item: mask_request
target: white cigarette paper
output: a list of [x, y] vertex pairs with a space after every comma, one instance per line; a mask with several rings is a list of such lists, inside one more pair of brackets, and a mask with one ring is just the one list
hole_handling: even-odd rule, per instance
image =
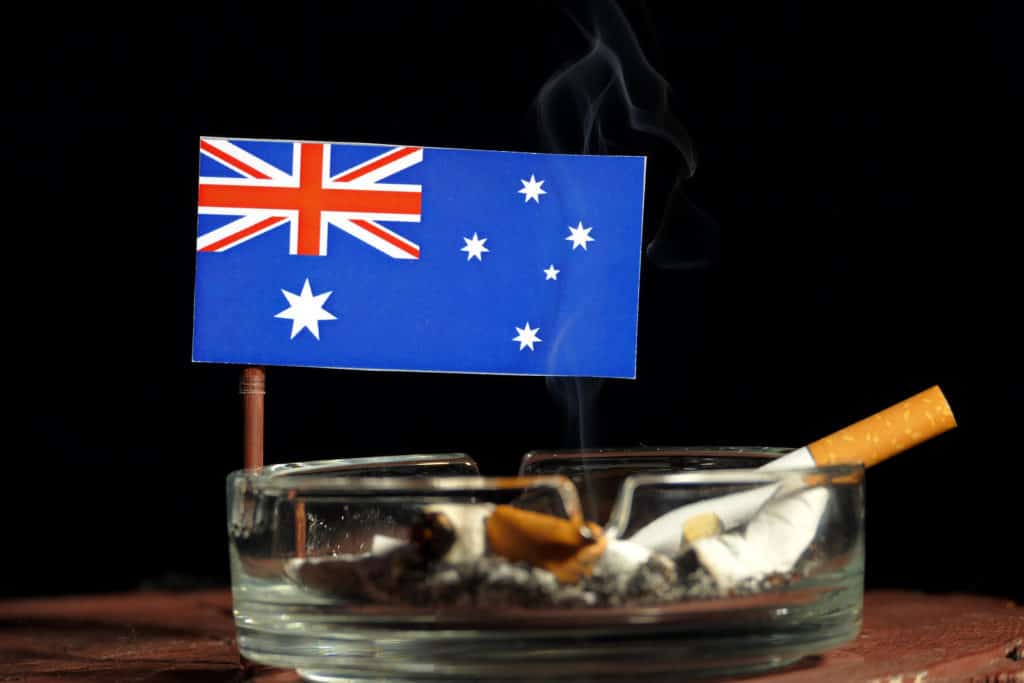
[[638, 567], [646, 562], [652, 556], [652, 551], [640, 544], [629, 541], [619, 539], [609, 536], [607, 548], [598, 561], [597, 567], [605, 574], [616, 576], [628, 576]]
[[714, 513], [721, 521], [723, 528], [728, 530], [748, 520], [773, 494], [777, 488], [777, 483], [677, 507], [657, 518], [630, 536], [628, 540], [650, 550], [667, 554], [673, 554], [679, 550], [684, 526], [689, 519], [705, 513]]

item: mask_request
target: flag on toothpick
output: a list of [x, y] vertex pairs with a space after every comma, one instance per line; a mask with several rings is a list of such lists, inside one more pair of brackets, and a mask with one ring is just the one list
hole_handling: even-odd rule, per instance
[[643, 157], [561, 155], [358, 144], [201, 138], [199, 144], [198, 228], [193, 350], [194, 361], [362, 369], [634, 378], [645, 162]]

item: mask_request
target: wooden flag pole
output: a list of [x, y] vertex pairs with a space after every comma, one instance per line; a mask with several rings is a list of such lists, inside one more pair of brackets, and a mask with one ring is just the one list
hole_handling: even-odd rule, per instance
[[244, 468], [249, 471], [263, 466], [264, 444], [264, 419], [265, 373], [263, 369], [258, 367], [246, 367], [241, 374], [239, 389], [243, 399], [244, 415]]
[[[257, 367], [247, 367], [242, 371], [240, 381], [240, 392], [243, 398], [244, 412], [244, 468], [251, 471], [264, 465], [264, 420], [266, 385], [264, 369]], [[306, 553], [306, 518], [304, 502], [297, 500], [294, 504], [294, 516], [295, 552], [297, 557], [304, 557]]]
[[[239, 392], [242, 396], [244, 417], [243, 434], [243, 446], [244, 450], [243, 461], [245, 470], [254, 470], [263, 466], [264, 436], [265, 371], [258, 367], [247, 367], [242, 370], [239, 383]], [[247, 677], [256, 667], [239, 653], [240, 665]]]

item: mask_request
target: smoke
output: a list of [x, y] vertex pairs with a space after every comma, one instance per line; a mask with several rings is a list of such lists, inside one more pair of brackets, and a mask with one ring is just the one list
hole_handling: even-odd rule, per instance
[[[533, 105], [541, 146], [548, 152], [598, 154], [635, 154], [656, 142], [660, 168], [667, 167], [672, 176], [655, 236], [647, 242], [646, 252], [648, 265], [676, 271], [707, 267], [717, 256], [718, 230], [716, 222], [687, 198], [684, 186], [697, 170], [697, 156], [690, 136], [671, 110], [669, 82], [651, 65], [622, 9], [613, 0], [596, 0], [576, 6], [567, 14], [588, 46], [584, 54], [552, 75], [540, 89]], [[603, 385], [603, 379], [547, 378], [548, 390], [566, 413], [567, 426], [562, 446], [588, 448], [599, 442], [600, 421], [596, 401]], [[648, 158], [648, 184], [650, 189], [651, 154]]]
[[585, 5], [578, 15], [569, 16], [590, 46], [585, 54], [550, 77], [540, 89], [534, 104], [543, 143], [549, 152], [603, 154], [628, 142], [615, 137], [624, 122], [630, 130], [650, 134], [671, 145], [680, 156], [681, 174], [688, 179], [695, 172], [697, 160], [689, 134], [669, 110], [669, 87], [667, 82], [650, 64], [626, 18], [617, 4], [608, 0], [596, 0]]

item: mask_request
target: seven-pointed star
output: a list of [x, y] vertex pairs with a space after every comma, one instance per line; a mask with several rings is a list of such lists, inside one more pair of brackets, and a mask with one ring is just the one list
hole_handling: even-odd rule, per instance
[[524, 328], [515, 327], [518, 334], [513, 340], [520, 343], [520, 351], [529, 346], [531, 351], [535, 350], [533, 344], [542, 341], [537, 335], [539, 328], [531, 328], [527, 321]]
[[482, 253], [490, 251], [484, 245], [488, 238], [480, 239], [475, 231], [472, 238], [463, 238], [466, 244], [460, 251], [467, 252], [467, 262], [475, 257], [478, 261], [482, 261]]
[[318, 322], [325, 320], [337, 320], [336, 316], [323, 309], [324, 304], [333, 291], [329, 291], [313, 296], [308, 277], [306, 277], [301, 293], [297, 295], [286, 290], [282, 289], [282, 293], [290, 304], [289, 308], [277, 313], [274, 317], [292, 320], [291, 340], [303, 329], [308, 329], [318, 341], [320, 339]]
[[596, 241], [589, 234], [593, 227], [584, 228], [581, 221], [576, 228], [569, 225], [570, 235], [564, 239], [572, 242], [572, 249], [574, 250], [581, 245], [586, 252], [588, 242]]
[[557, 277], [561, 270], [556, 269], [552, 263], [548, 268], [543, 271], [546, 276], [545, 280], [557, 280]]
[[544, 180], [537, 181], [532, 173], [530, 180], [520, 180], [524, 187], [517, 192], [525, 195], [524, 203], [532, 199], [539, 204], [539, 196], [548, 193], [542, 187]]

